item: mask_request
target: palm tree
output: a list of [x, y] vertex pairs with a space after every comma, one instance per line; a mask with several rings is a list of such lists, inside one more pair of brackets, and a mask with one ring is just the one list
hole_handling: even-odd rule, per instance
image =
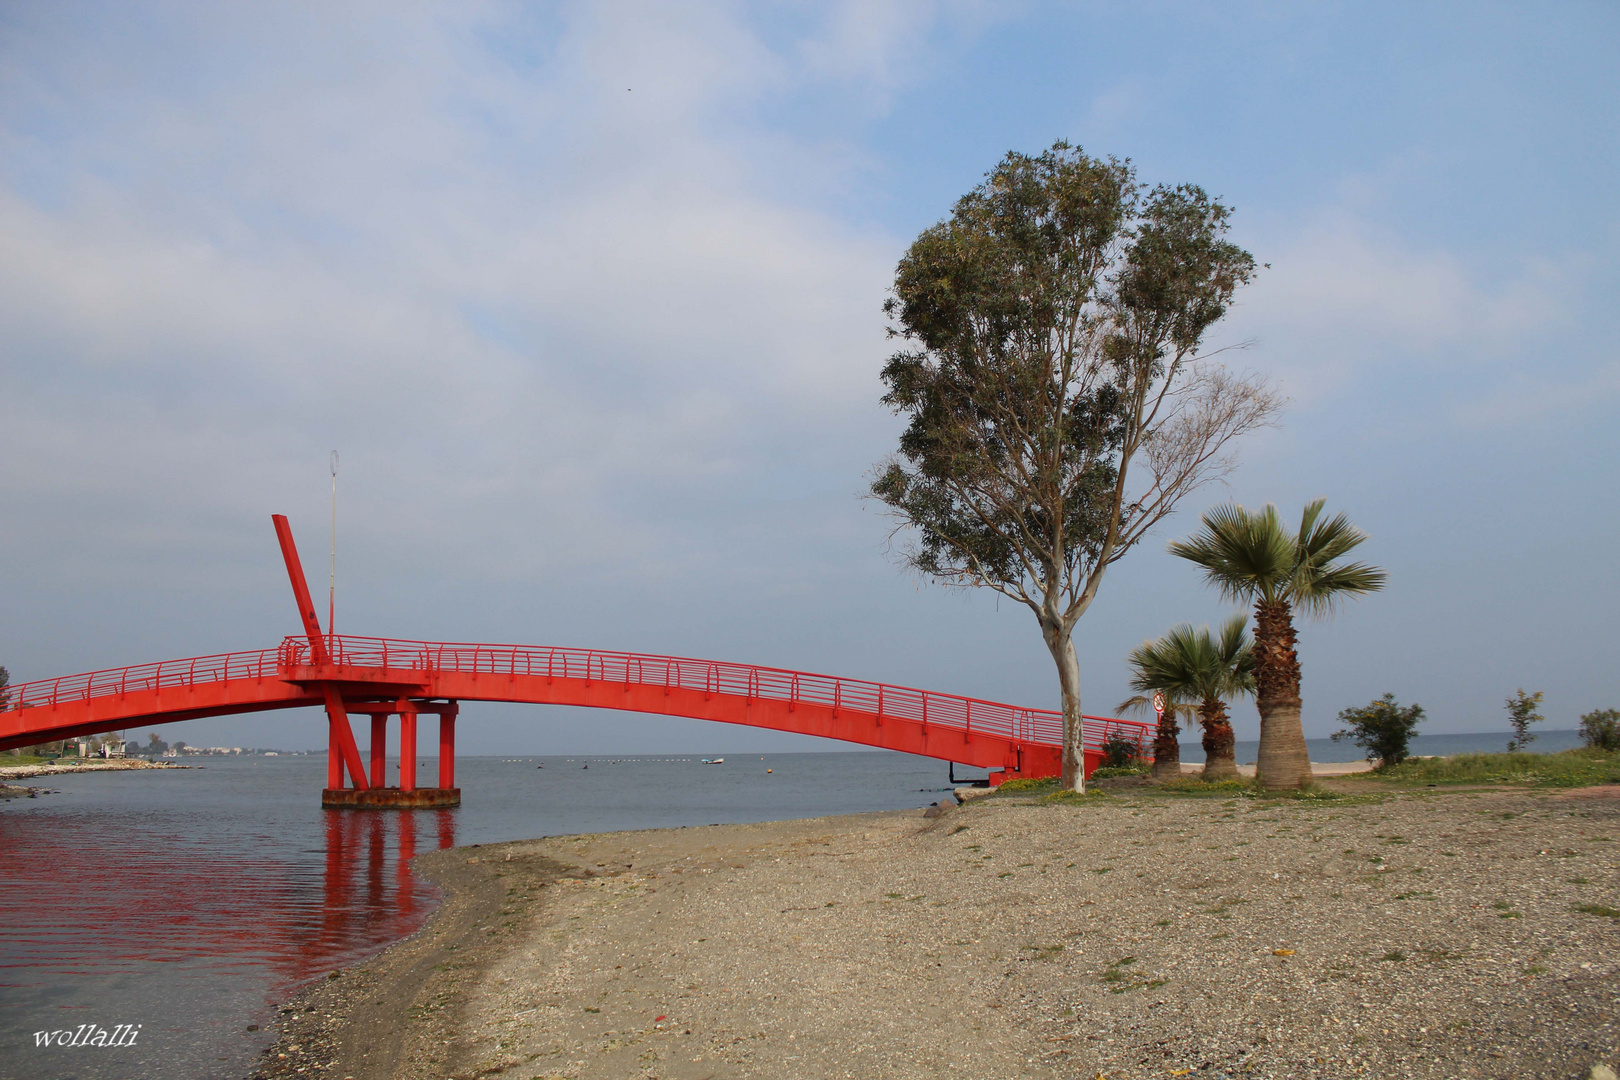
[[[1153, 778], [1157, 780], [1178, 778], [1180, 774], [1179, 727], [1178, 719], [1197, 715], [1194, 703], [1179, 700], [1166, 692], [1164, 711], [1159, 715], [1154, 744]], [[1147, 694], [1136, 694], [1116, 706], [1116, 713], [1144, 712], [1151, 708], [1153, 698]]]
[[1206, 581], [1231, 600], [1253, 603], [1256, 620], [1254, 652], [1257, 707], [1261, 722], [1257, 767], [1259, 782], [1268, 789], [1296, 788], [1309, 783], [1312, 778], [1301, 722], [1300, 671], [1295, 645], [1294, 610], [1313, 618], [1329, 616], [1341, 599], [1381, 590], [1388, 577], [1382, 569], [1361, 563], [1336, 562], [1368, 538], [1342, 514], [1319, 522], [1325, 500], [1317, 499], [1306, 506], [1297, 533], [1282, 525], [1274, 504], [1255, 514], [1236, 504], [1213, 508], [1202, 517], [1203, 529], [1191, 538], [1170, 544], [1170, 552], [1203, 567]]
[[[1253, 692], [1253, 654], [1246, 630], [1246, 616], [1237, 615], [1225, 622], [1217, 639], [1207, 626], [1196, 630], [1189, 624], [1179, 625], [1157, 640], [1142, 643], [1127, 659], [1134, 670], [1130, 685], [1137, 691], [1162, 691], [1169, 702], [1185, 702], [1195, 709], [1203, 732], [1205, 758], [1204, 779], [1235, 779], [1234, 738], [1224, 699]], [[1155, 778], [1162, 777], [1156, 758]], [[1179, 748], [1174, 774], [1179, 775]]]

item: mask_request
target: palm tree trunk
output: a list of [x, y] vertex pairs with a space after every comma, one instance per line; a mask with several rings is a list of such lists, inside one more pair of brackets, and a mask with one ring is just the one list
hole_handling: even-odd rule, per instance
[[1202, 744], [1205, 755], [1205, 765], [1201, 777], [1207, 781], [1236, 779], [1238, 775], [1236, 768], [1234, 746], [1235, 740], [1233, 730], [1228, 719], [1225, 703], [1218, 699], [1207, 699], [1200, 705], [1200, 719], [1203, 730]]
[[1173, 707], [1162, 714], [1159, 720], [1154, 745], [1154, 762], [1152, 775], [1155, 780], [1176, 779], [1180, 777], [1179, 728], [1175, 719], [1175, 711]]
[[1257, 760], [1257, 780], [1267, 790], [1293, 789], [1308, 785], [1313, 779], [1301, 721], [1300, 670], [1295, 647], [1297, 639], [1287, 600], [1257, 601], [1254, 651], [1257, 707], [1260, 717], [1260, 742]]
[[1042, 622], [1043, 634], [1058, 670], [1064, 720], [1063, 745], [1060, 785], [1062, 789], [1083, 792], [1085, 783], [1083, 736], [1083, 722], [1080, 693], [1080, 673], [1069, 630], [1059, 622], [1055, 626]]

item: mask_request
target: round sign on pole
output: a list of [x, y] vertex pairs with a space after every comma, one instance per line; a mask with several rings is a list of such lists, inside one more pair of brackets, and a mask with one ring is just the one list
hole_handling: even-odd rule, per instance
[[1166, 701], [1163, 692], [1155, 692], [1152, 699], [1152, 702], [1155, 712], [1162, 715], [1165, 710]]

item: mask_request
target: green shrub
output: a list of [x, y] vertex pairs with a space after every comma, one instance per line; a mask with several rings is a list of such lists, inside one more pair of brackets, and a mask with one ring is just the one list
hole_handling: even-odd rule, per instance
[[1421, 706], [1400, 707], [1390, 692], [1366, 706], [1341, 710], [1337, 719], [1348, 727], [1331, 735], [1334, 741], [1351, 738], [1366, 751], [1368, 760], [1377, 760], [1380, 768], [1387, 769], [1399, 764], [1409, 756], [1409, 740], [1424, 716]]
[[1140, 762], [1140, 751], [1137, 743], [1116, 732], [1108, 736], [1101, 744], [1102, 762], [1100, 767], [1111, 768], [1124, 768], [1132, 766]]
[[1610, 708], [1590, 712], [1582, 716], [1579, 730], [1586, 747], [1610, 751], [1620, 750], [1620, 710]]
[[1510, 723], [1514, 732], [1514, 737], [1508, 744], [1508, 753], [1523, 752], [1530, 741], [1534, 741], [1537, 736], [1529, 731], [1529, 724], [1543, 722], [1545, 718], [1539, 713], [1539, 707], [1543, 697], [1543, 692], [1528, 694], [1521, 686], [1514, 697], [1506, 700], [1505, 707], [1510, 716]]

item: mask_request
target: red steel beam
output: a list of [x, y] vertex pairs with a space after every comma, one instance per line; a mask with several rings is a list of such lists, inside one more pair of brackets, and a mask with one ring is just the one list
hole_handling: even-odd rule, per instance
[[[277, 514], [272, 518], [300, 615], [310, 646], [312, 658], [319, 664], [330, 664], [330, 657], [318, 621], [287, 516]], [[329, 682], [322, 686], [324, 702], [328, 716], [330, 746], [335, 747], [337, 760], [329, 765], [329, 787], [341, 787], [341, 769], [332, 766], [346, 766], [355, 788], [364, 790], [369, 787], [357, 745], [339, 694]]]

